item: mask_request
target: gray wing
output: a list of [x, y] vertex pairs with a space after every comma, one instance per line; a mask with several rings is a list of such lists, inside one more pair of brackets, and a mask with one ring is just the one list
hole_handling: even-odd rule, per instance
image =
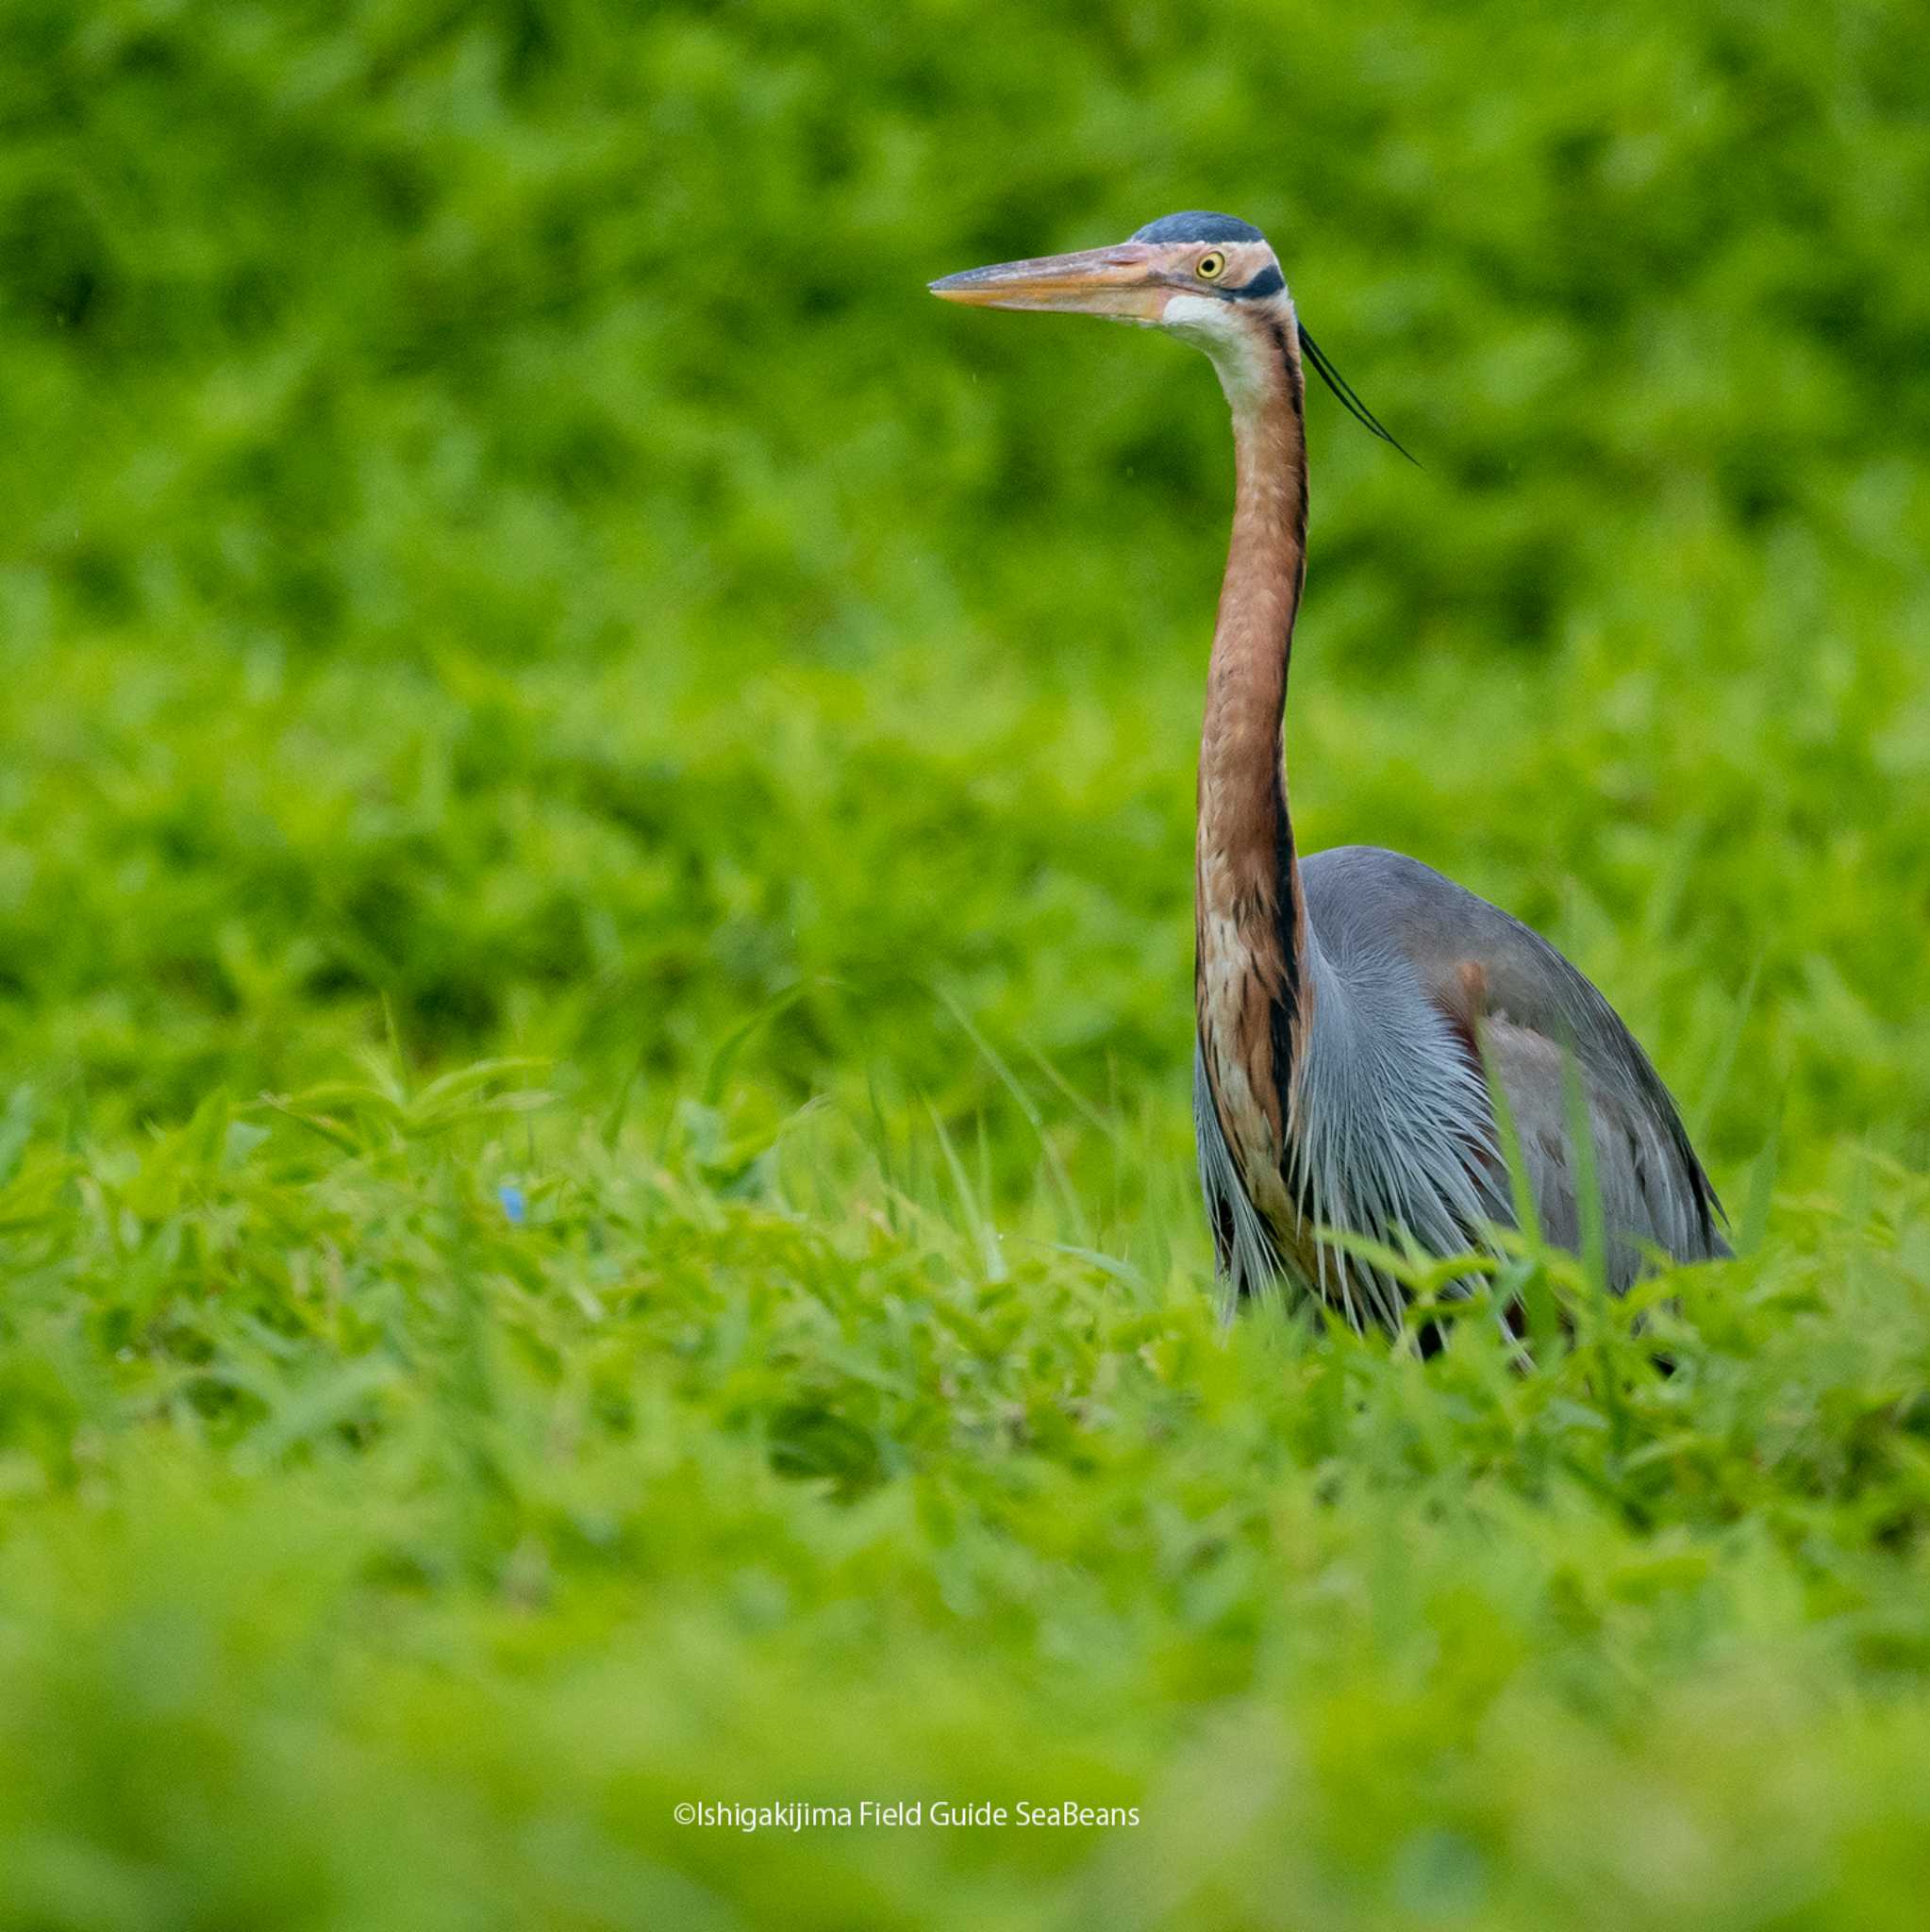
[[1515, 1122], [1543, 1228], [1550, 1240], [1572, 1250], [1579, 1243], [1578, 1187], [1569, 1131], [1564, 1059], [1571, 1049], [1580, 1068], [1610, 1254], [1610, 1280], [1618, 1291], [1635, 1278], [1650, 1247], [1688, 1261], [1729, 1253], [1719, 1225], [1723, 1212], [1667, 1090], [1639, 1044], [1595, 987], [1555, 948], [1521, 922], [1418, 861], [1375, 847], [1338, 847], [1303, 861], [1309, 925], [1337, 968], [1393, 945], [1418, 976], [1423, 991], [1463, 1039], [1470, 1053], [1485, 1050]]

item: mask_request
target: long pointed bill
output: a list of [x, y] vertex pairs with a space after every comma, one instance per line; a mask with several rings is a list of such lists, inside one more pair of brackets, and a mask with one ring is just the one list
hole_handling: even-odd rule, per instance
[[1018, 309], [1087, 313], [1138, 322], [1156, 321], [1170, 291], [1155, 281], [1150, 264], [1155, 252], [1144, 244], [1126, 242], [1110, 247], [988, 266], [947, 276], [929, 285], [931, 292], [946, 300], [972, 306]]

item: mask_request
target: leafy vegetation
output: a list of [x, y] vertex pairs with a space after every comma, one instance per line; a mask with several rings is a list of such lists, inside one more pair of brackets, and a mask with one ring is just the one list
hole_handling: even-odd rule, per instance
[[[1634, 5], [1555, 23], [1542, 8], [1229, 5], [976, 10], [365, 1], [346, 7], [13, 1], [0, 33], [0, 1924], [24, 1927], [1863, 1925], [1914, 1919], [1930, 1840], [1930, 989], [1926, 893], [1930, 258], [1907, 240], [1930, 192], [1923, 21], [1906, 6]], [[1571, 1312], [1524, 1371], [1474, 1307], [1439, 1357], [1279, 1317], [1216, 1325], [1189, 1150], [1191, 741], [1231, 465], [1212, 376], [1177, 346], [1089, 325], [945, 311], [922, 284], [973, 262], [1103, 241], [1187, 206], [1228, 207], [1269, 228], [1311, 326], [1426, 468], [1400, 466], [1316, 396], [1314, 548], [1289, 730], [1302, 838], [1408, 849], [1540, 925], [1610, 991], [1683, 1099], [1732, 1208], [1743, 1255], [1604, 1307], [1572, 1263], [1524, 1253], [1509, 1274]], [[675, 1805], [871, 1801], [1123, 1806], [1133, 1826], [734, 1828], [677, 1824]]]

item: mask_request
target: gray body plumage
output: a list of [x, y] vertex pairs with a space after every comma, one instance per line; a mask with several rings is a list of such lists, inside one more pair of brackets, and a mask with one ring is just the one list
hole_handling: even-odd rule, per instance
[[1478, 1249], [1485, 1225], [1513, 1225], [1512, 1195], [1479, 1054], [1492, 1070], [1513, 1119], [1544, 1235], [1571, 1251], [1580, 1244], [1580, 1189], [1571, 1136], [1566, 1054], [1572, 1052], [1586, 1100], [1613, 1290], [1625, 1291], [1654, 1251], [1686, 1261], [1725, 1254], [1716, 1198], [1666, 1090], [1639, 1045], [1594, 986], [1549, 943], [1519, 921], [1416, 860], [1374, 847], [1350, 846], [1313, 855], [1302, 862], [1311, 995], [1285, 1176], [1305, 1228], [1272, 1229], [1251, 1201], [1197, 1071], [1196, 1111], [1201, 1177], [1229, 1285], [1238, 1296], [1261, 1291], [1283, 1274], [1360, 1320], [1398, 1321], [1394, 1283], [1315, 1232], [1346, 1229], [1400, 1248], [1407, 1237], [1437, 1256]]

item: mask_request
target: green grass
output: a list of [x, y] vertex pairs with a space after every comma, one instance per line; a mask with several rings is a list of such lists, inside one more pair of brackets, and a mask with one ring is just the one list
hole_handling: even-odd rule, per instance
[[[0, 29], [0, 1925], [34, 1928], [687, 1926], [1785, 1928], [1913, 1923], [1930, 1854], [1930, 258], [1911, 241], [1930, 195], [1929, 36], [1913, 8], [1637, 4], [1572, 21], [1522, 6], [1030, 8], [994, 31], [964, 7], [487, 5], [13, 4]], [[1231, 471], [1222, 401], [1197, 357], [1121, 329], [942, 309], [923, 283], [977, 261], [1104, 241], [1181, 206], [1227, 207], [1268, 226], [1312, 329], [1426, 468], [1410, 471], [1316, 397], [1313, 552], [1289, 728], [1300, 834], [1410, 850], [1546, 930], [1616, 1000], [1681, 1098], [1737, 1220], [1742, 1255], [1605, 1308], [1559, 1258], [1513, 1269], [1572, 1318], [1525, 1371], [1472, 1308], [1439, 1358], [1279, 1317], [1217, 1326], [1189, 1145], [1191, 751]], [[678, 1802], [1123, 1805], [1135, 1827], [762, 1830], [677, 1825]]]

